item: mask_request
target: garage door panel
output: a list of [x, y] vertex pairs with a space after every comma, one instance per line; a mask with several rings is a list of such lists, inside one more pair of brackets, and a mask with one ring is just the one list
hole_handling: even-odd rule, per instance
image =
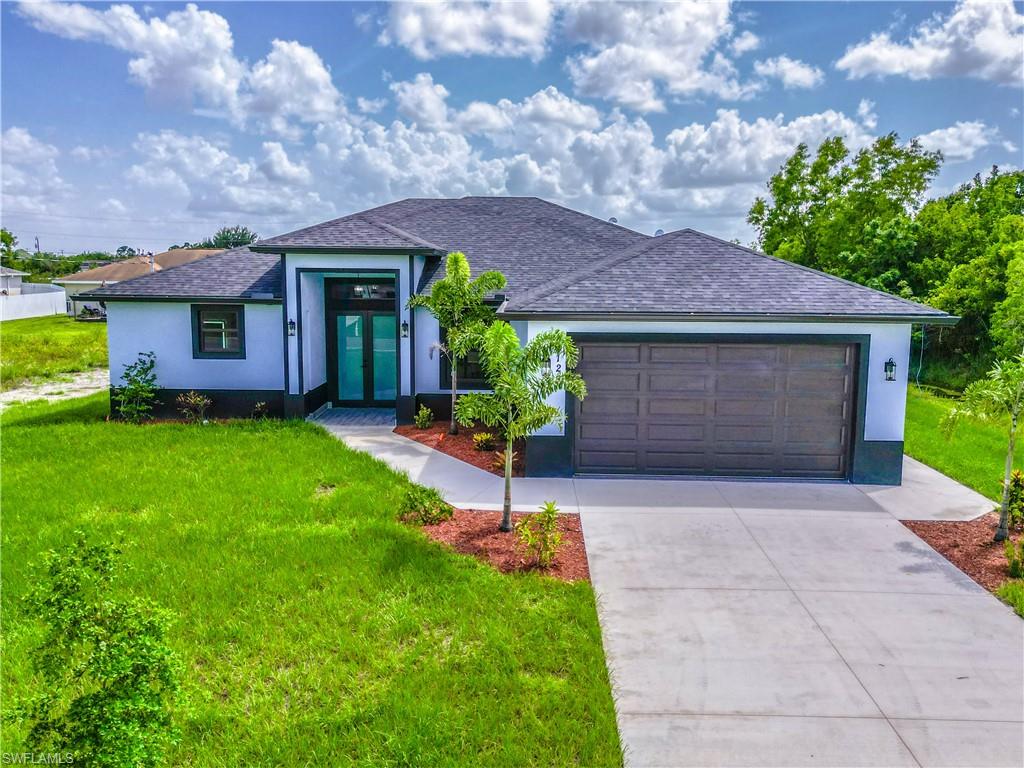
[[645, 343], [581, 344], [581, 372], [592, 395], [577, 405], [575, 436], [576, 469], [581, 472], [817, 477], [845, 477], [851, 434], [856, 353], [852, 344], [687, 344]]

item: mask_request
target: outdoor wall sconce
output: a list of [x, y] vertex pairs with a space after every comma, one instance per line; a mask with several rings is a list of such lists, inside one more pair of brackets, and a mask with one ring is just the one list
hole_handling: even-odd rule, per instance
[[896, 364], [891, 356], [884, 364], [885, 380], [890, 382], [895, 380], [895, 374]]
[[409, 324], [406, 320], [401, 323], [401, 338], [409, 338]]
[[296, 323], [294, 319], [290, 319], [288, 322], [287, 327], [288, 336], [296, 336]]

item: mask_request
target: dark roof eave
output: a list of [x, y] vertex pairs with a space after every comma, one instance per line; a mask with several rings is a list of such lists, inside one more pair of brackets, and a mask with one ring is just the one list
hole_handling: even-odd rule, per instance
[[249, 250], [258, 253], [272, 254], [293, 253], [328, 254], [355, 254], [410, 255], [444, 255], [444, 252], [438, 249], [414, 246], [404, 247], [338, 246], [267, 245], [249, 245]]
[[626, 312], [571, 312], [506, 309], [498, 312], [502, 319], [551, 320], [628, 320], [710, 322], [740, 321], [811, 322], [869, 322], [912, 323], [947, 326], [957, 325], [960, 316], [946, 315], [886, 314], [833, 314], [811, 313], [806, 314], [744, 313], [648, 313]]
[[106, 294], [87, 291], [77, 296], [109, 302], [125, 301], [138, 302], [165, 302], [192, 303], [196, 302], [218, 304], [224, 303], [239, 304], [281, 304], [283, 300], [279, 297], [222, 296], [190, 295], [144, 295]]

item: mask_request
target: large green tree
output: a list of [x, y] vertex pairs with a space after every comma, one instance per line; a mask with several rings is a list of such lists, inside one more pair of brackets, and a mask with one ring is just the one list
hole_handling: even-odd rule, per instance
[[436, 350], [448, 360], [451, 370], [451, 415], [449, 434], [458, 434], [458, 424], [456, 412], [458, 364], [471, 350], [474, 338], [494, 319], [494, 311], [484, 303], [486, 296], [505, 287], [506, 280], [503, 274], [497, 271], [487, 271], [472, 280], [469, 262], [463, 252], [452, 252], [447, 255], [444, 277], [433, 284], [430, 293], [412, 296], [407, 303], [408, 308], [424, 307], [434, 315], [444, 332], [444, 340], [435, 344], [431, 351]]
[[578, 361], [578, 351], [569, 335], [558, 329], [543, 331], [523, 347], [510, 324], [499, 320], [490, 325], [476, 340], [482, 356], [482, 366], [493, 392], [464, 394], [457, 403], [457, 419], [466, 426], [478, 421], [497, 430], [505, 441], [504, 492], [503, 515], [499, 530], [511, 532], [511, 483], [513, 443], [552, 423], [563, 424], [564, 412], [546, 401], [549, 396], [563, 390], [579, 399], [586, 397], [586, 388], [583, 379], [573, 371]]

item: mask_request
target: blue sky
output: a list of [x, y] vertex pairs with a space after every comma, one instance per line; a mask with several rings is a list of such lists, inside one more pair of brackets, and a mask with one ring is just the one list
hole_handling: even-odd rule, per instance
[[1013, 2], [909, 3], [556, 3], [534, 0], [518, 3], [436, 4], [296, 3], [2, 4], [3, 223], [28, 246], [37, 235], [44, 249], [74, 252], [128, 244], [156, 251], [176, 242], [199, 239], [223, 224], [245, 223], [267, 236], [406, 196], [533, 194], [649, 232], [692, 226], [722, 237], [752, 239], [744, 215], [769, 176], [801, 140], [815, 146], [828, 135], [843, 134], [854, 149], [891, 130], [944, 152], [947, 160], [933, 192], [942, 193], [992, 165], [1023, 167], [1024, 14]]

